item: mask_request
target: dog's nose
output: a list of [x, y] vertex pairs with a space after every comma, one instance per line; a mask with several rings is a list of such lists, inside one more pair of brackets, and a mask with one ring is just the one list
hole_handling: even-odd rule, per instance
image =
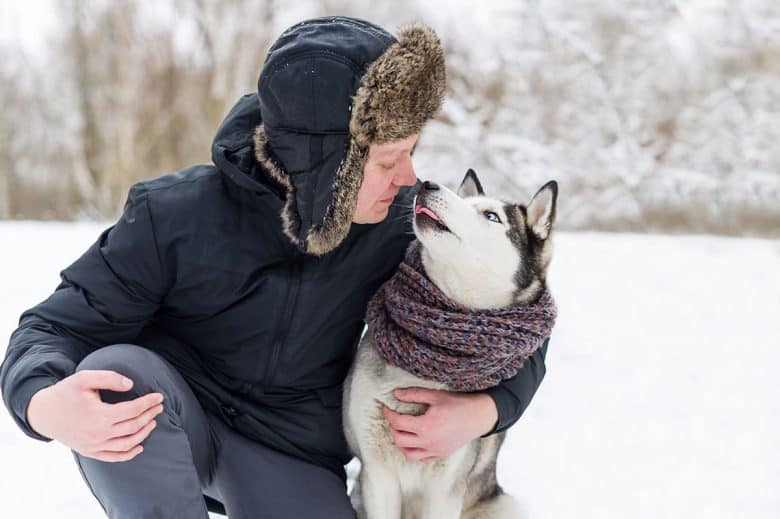
[[423, 184], [423, 188], [429, 191], [435, 191], [440, 189], [440, 187], [436, 183], [429, 181], [424, 181]]

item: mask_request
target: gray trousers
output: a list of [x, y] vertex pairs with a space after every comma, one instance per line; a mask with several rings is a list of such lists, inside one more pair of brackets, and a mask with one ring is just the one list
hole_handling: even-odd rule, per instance
[[355, 517], [343, 481], [330, 471], [263, 446], [235, 432], [220, 420], [204, 411], [189, 386], [175, 368], [151, 350], [132, 345], [111, 345], [93, 352], [78, 365], [77, 370], [113, 370], [132, 379], [135, 385], [128, 393], [101, 391], [102, 400], [113, 403], [138, 397], [151, 392], [160, 392], [164, 397], [164, 411], [156, 418], [157, 426], [143, 443], [144, 451], [129, 462], [107, 463], [73, 453], [83, 477], [108, 516], [112, 518], [207, 518], [208, 514], [204, 499], [206, 495], [223, 503], [229, 518], [311, 518], [338, 519]]

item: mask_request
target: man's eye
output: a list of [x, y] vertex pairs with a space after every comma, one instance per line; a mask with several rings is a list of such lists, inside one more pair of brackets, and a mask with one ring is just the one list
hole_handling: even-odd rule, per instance
[[497, 213], [496, 213], [492, 211], [484, 211], [483, 213], [485, 217], [489, 220], [493, 222], [501, 223], [501, 220]]
[[389, 164], [379, 164], [379, 165], [382, 169], [389, 170], [394, 169], [392, 168], [396, 165], [393, 163]]

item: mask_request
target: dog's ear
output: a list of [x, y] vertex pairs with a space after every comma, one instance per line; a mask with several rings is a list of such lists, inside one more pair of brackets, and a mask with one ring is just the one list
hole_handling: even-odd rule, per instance
[[531, 202], [527, 208], [527, 224], [534, 234], [543, 240], [548, 238], [555, 219], [557, 202], [558, 186], [556, 181], [550, 181], [541, 188], [534, 196]]
[[484, 196], [484, 192], [476, 174], [473, 169], [469, 169], [466, 174], [457, 192], [459, 197], [464, 198], [478, 196]]

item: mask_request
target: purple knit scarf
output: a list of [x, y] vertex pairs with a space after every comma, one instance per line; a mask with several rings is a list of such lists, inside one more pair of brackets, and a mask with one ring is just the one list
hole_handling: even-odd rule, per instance
[[408, 248], [405, 259], [394, 276], [383, 285], [369, 302], [366, 319], [373, 334], [374, 344], [379, 354], [385, 361], [421, 378], [440, 382], [457, 391], [478, 391], [497, 385], [502, 380], [514, 376], [523, 364], [550, 334], [557, 313], [553, 299], [546, 288], [537, 302], [527, 306], [513, 306], [489, 310], [474, 310], [461, 306], [442, 293], [425, 275], [420, 256], [419, 243], [415, 240]]

